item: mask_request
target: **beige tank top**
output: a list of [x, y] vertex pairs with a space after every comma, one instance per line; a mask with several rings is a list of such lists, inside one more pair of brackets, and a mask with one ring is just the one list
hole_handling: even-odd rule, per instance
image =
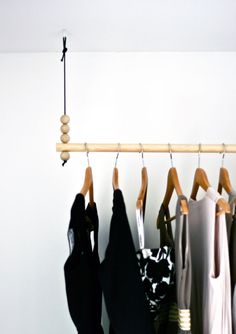
[[189, 204], [189, 221], [190, 243], [192, 266], [191, 312], [192, 320], [191, 324], [193, 334], [232, 334], [231, 305], [231, 291], [230, 276], [229, 259], [227, 235], [225, 214], [216, 216], [217, 207], [216, 203], [221, 196], [215, 189], [209, 187], [202, 199], [197, 201], [190, 199]]

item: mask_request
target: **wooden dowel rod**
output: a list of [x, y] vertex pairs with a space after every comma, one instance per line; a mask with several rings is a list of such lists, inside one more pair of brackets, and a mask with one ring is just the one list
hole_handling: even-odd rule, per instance
[[[107, 144], [97, 143], [87, 143], [87, 148], [89, 152], [117, 152], [118, 150], [121, 152], [141, 152], [140, 144], [129, 144], [121, 143], [118, 148], [118, 143], [112, 143]], [[236, 144], [229, 144], [225, 145], [221, 144], [201, 144], [201, 153], [221, 153], [225, 151], [227, 153], [236, 153]], [[58, 143], [56, 146], [56, 151], [59, 152], [65, 151], [70, 152], [84, 152], [86, 151], [84, 143], [70, 143], [66, 144]], [[190, 153], [197, 153], [199, 150], [199, 144], [171, 144], [171, 152]], [[168, 144], [142, 144], [143, 152], [169, 152], [169, 148]]]

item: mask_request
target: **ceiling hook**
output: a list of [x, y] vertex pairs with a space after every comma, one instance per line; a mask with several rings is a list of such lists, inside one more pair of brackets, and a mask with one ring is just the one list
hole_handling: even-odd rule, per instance
[[63, 39], [63, 37], [67, 37], [68, 34], [67, 29], [63, 28], [65, 29], [62, 29], [61, 33], [62, 37]]

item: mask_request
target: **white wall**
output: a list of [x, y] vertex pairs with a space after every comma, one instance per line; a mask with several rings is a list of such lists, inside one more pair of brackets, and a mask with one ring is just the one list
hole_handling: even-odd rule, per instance
[[[60, 117], [63, 112], [62, 65], [59, 54], [4, 54], [0, 55], [1, 167], [0, 281], [0, 333], [5, 334], [53, 334], [76, 333], [68, 312], [64, 286], [63, 265], [68, 255], [67, 232], [70, 210], [74, 197], [81, 187], [87, 162], [85, 153], [74, 153], [66, 166], [62, 169], [59, 155], [55, 151], [55, 144], [60, 138]], [[117, 142], [199, 143], [236, 143], [236, 53], [82, 53], [68, 55], [68, 113], [71, 118], [71, 142]], [[100, 217], [100, 253], [102, 259], [107, 242], [112, 204], [111, 176], [116, 154], [90, 153], [90, 161], [93, 168], [95, 195]], [[158, 234], [155, 228], [155, 220], [164, 194], [167, 174], [170, 163], [168, 154], [144, 154], [149, 176], [149, 186], [146, 217], [146, 245], [153, 247], [158, 247]], [[124, 154], [119, 156], [120, 183], [126, 202], [129, 217], [136, 244], [137, 240], [135, 221], [135, 203], [140, 184], [141, 158], [139, 154]], [[189, 196], [198, 155], [174, 154], [174, 160], [184, 192]], [[212, 185], [216, 186], [221, 159], [219, 154], [202, 155], [201, 165], [206, 169]], [[224, 165], [229, 169], [232, 181], [236, 189], [236, 155], [227, 154]]]

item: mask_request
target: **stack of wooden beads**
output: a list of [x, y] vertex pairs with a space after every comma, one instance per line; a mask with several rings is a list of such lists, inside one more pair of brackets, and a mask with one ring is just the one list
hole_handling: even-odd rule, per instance
[[[68, 124], [70, 120], [69, 116], [67, 115], [62, 115], [60, 119], [62, 124], [61, 129], [60, 127], [62, 134], [60, 138], [63, 144], [67, 144], [69, 142], [70, 138], [70, 135], [69, 137], [68, 133], [70, 129]], [[63, 151], [60, 156], [64, 163], [68, 161], [66, 160], [69, 160], [70, 156], [69, 152], [65, 151]]]

